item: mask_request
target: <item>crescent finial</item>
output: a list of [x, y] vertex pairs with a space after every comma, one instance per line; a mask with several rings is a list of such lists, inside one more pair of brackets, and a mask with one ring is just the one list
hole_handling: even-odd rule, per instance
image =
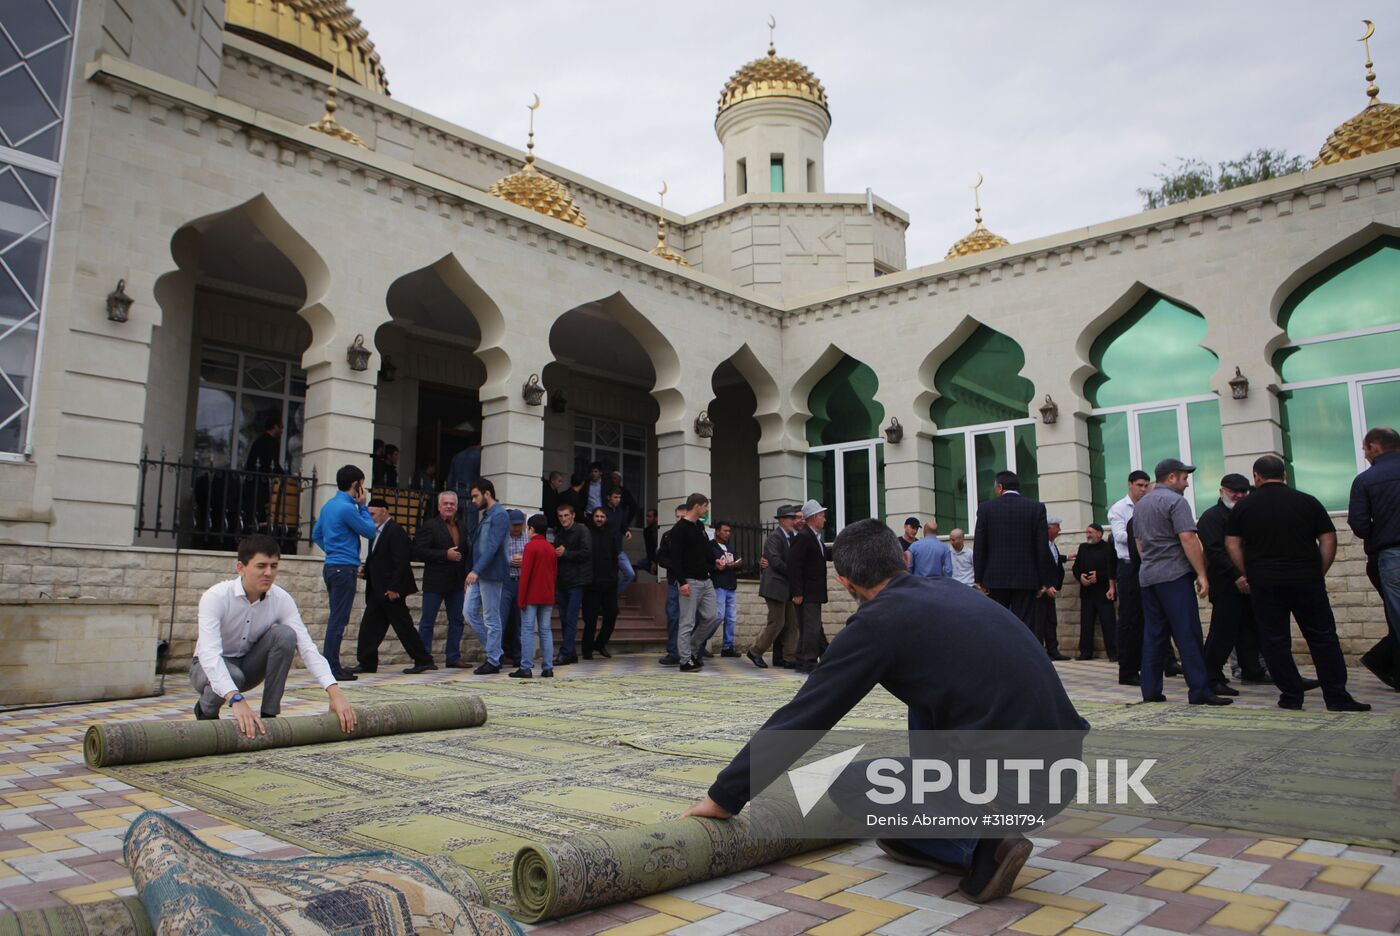
[[1362, 21], [1367, 28], [1367, 32], [1357, 41], [1362, 41], [1364, 42], [1370, 39], [1375, 34], [1375, 27], [1373, 22], [1369, 20], [1363, 19]]
[[541, 101], [540, 96], [536, 93], [533, 94], [533, 103], [527, 106], [531, 111], [538, 109], [541, 105]]
[[663, 180], [662, 188], [659, 192], [659, 195], [664, 197], [664, 195], [668, 193], [668, 186], [667, 182]]

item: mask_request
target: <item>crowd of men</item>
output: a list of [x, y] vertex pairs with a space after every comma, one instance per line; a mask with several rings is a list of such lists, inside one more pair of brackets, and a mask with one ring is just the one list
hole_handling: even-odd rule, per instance
[[[1164, 677], [1184, 676], [1191, 704], [1227, 705], [1238, 693], [1229, 680], [1277, 686], [1280, 708], [1299, 709], [1307, 692], [1319, 688], [1329, 711], [1366, 711], [1352, 696], [1324, 576], [1337, 556], [1336, 529], [1320, 501], [1286, 484], [1286, 463], [1271, 454], [1255, 460], [1252, 479], [1231, 472], [1220, 480], [1218, 502], [1196, 519], [1184, 495], [1196, 468], [1172, 457], [1128, 476], [1126, 494], [1108, 510], [1109, 530], [1091, 523], [1073, 557], [1059, 550], [1060, 520], [1022, 492], [1015, 472], [997, 473], [993, 498], [978, 507], [973, 548], [957, 528], [942, 542], [936, 522], [907, 518], [900, 544], [907, 572], [922, 578], [947, 578], [984, 593], [1020, 620], [1051, 660], [1065, 660], [1058, 647], [1056, 599], [1068, 575], [1079, 585], [1079, 660], [1093, 659], [1099, 638], [1123, 685], [1139, 686], [1145, 701], [1165, 701]], [[437, 669], [432, 652], [438, 617], [446, 611], [445, 666], [464, 670], [461, 640], [469, 624], [486, 657], [472, 672], [530, 678], [537, 647], [544, 677], [583, 658], [608, 657], [620, 595], [637, 575], [626, 551], [639, 508], [619, 475], [596, 463], [567, 481], [557, 471], [545, 480], [543, 512], [531, 518], [500, 505], [491, 480], [476, 477], [459, 496], [461, 473], [478, 467], [453, 461], [450, 488], [437, 493], [436, 512], [410, 538], [382, 500], [371, 498], [361, 469], [349, 464], [336, 473], [337, 493], [321, 510], [311, 538], [322, 550], [330, 616], [317, 661], [291, 596], [272, 587], [278, 556], [276, 541], [252, 536], [239, 551], [239, 579], [219, 584], [204, 597], [192, 680], [202, 695], [195, 714], [209, 719], [253, 685], [266, 682], [262, 716], [275, 717], [293, 648], [327, 689], [378, 669], [378, 647], [391, 628], [412, 661], [407, 674]], [[722, 657], [746, 656], [756, 667], [779, 666], [810, 674], [828, 646], [823, 623], [830, 549], [822, 539], [828, 510], [815, 500], [780, 507], [756, 562], [733, 553], [731, 522], [709, 523], [709, 498], [697, 492], [675, 507], [675, 524], [662, 535], [653, 509], [645, 517], [646, 569], [667, 583], [667, 647], [660, 663], [688, 674], [701, 671], [717, 633]], [[1347, 523], [1366, 548], [1368, 576], [1382, 598], [1390, 633], [1361, 660], [1386, 685], [1400, 692], [1400, 434], [1378, 427], [1365, 435], [1363, 454], [1371, 466], [1354, 480]], [[756, 568], [767, 620], [744, 652], [736, 646], [737, 572]], [[342, 666], [341, 645], [359, 583], [366, 595], [353, 666]], [[1303, 679], [1292, 658], [1290, 620], [1296, 620], [1316, 669], [1316, 679]], [[421, 608], [416, 628], [405, 599], [418, 591], [413, 562], [423, 562]], [[1211, 604], [1210, 635], [1203, 640], [1198, 603]], [[558, 614], [562, 640], [553, 648], [550, 618]], [[244, 705], [238, 720], [258, 720]]]

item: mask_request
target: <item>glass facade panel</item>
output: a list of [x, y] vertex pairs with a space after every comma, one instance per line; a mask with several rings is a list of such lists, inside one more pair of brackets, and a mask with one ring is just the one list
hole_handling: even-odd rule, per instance
[[967, 529], [969, 524], [968, 507], [968, 487], [966, 467], [966, 434], [957, 433], [934, 438], [934, 473], [936, 517], [940, 530], [946, 531], [956, 528]]
[[844, 524], [850, 524], [873, 516], [870, 487], [871, 475], [871, 454], [868, 449], [858, 449], [843, 452], [843, 470]]
[[[837, 453], [833, 451], [810, 453], [807, 457], [807, 494], [810, 499], [814, 499], [823, 505], [834, 511], [834, 496], [836, 491], [836, 463]], [[830, 517], [832, 528], [835, 524], [834, 513]]]
[[[293, 474], [300, 470], [304, 416], [304, 373], [292, 362], [215, 347], [205, 347], [201, 353], [193, 450], [196, 465], [222, 468], [244, 469], [250, 446], [264, 431], [267, 420], [275, 415], [284, 422], [279, 463]], [[301, 377], [290, 382], [291, 393], [286, 392], [288, 373]]]
[[1091, 475], [1091, 489], [1094, 517], [1097, 522], [1106, 523], [1108, 508], [1121, 497], [1126, 490], [1128, 475], [1132, 469], [1129, 444], [1127, 413], [1117, 412], [1090, 417], [1088, 423]]
[[1086, 384], [1086, 392], [1093, 407], [1107, 407], [1167, 400], [1211, 393], [1210, 381], [1218, 366], [1217, 355], [1201, 346], [1207, 327], [1205, 319], [1199, 313], [1150, 292], [1097, 338], [1091, 349], [1091, 362], [1098, 371]]
[[[1400, 238], [1383, 237], [1312, 278], [1291, 296], [1280, 312], [1279, 321], [1291, 340], [1400, 323]], [[1353, 369], [1347, 373], [1361, 373], [1362, 369]]]
[[1183, 441], [1178, 434], [1178, 409], [1171, 409], [1137, 414], [1137, 422], [1140, 456], [1132, 467], [1141, 468], [1151, 474], [1155, 466], [1160, 460], [1171, 457], [1181, 458], [1183, 454]]
[[1361, 336], [1281, 349], [1275, 356], [1275, 364], [1283, 381], [1287, 383], [1384, 371], [1400, 366], [1400, 331]]
[[1289, 480], [1294, 486], [1315, 496], [1330, 510], [1346, 509], [1351, 483], [1357, 471], [1358, 454], [1352, 426], [1349, 386], [1344, 383], [1330, 385], [1287, 391], [1280, 396], [1285, 458], [1288, 464]]
[[976, 495], [978, 503], [984, 502], [995, 496], [995, 474], [1007, 468], [1007, 437], [1004, 428], [992, 432], [973, 435], [974, 463], [976, 475]]
[[1036, 442], [1036, 431], [1034, 423], [1015, 427], [1013, 433], [1016, 458], [1016, 469], [1024, 496], [1039, 499], [1038, 480], [1038, 466]]
[[813, 388], [807, 400], [811, 415], [806, 425], [807, 444], [816, 446], [877, 439], [884, 416], [883, 406], [874, 400], [879, 381], [870, 366], [845, 355]]
[[622, 471], [624, 484], [642, 507], [651, 503], [650, 474], [647, 468], [646, 433], [642, 427], [578, 414], [574, 420], [574, 471], [586, 477], [589, 465], [596, 461], [602, 464], [605, 474], [614, 470]]
[[934, 382], [941, 397], [931, 406], [930, 417], [940, 430], [1027, 418], [1029, 414], [1029, 403], [1034, 395], [1034, 384], [1018, 375], [1025, 362], [1024, 353], [1014, 340], [985, 326], [980, 326], [938, 369]]
[[774, 193], [781, 193], [785, 191], [784, 166], [782, 157], [772, 157], [770, 165], [770, 191]]
[[1217, 502], [1218, 498], [1218, 481], [1225, 473], [1222, 435], [1218, 400], [1191, 403], [1186, 406], [1191, 453], [1191, 462], [1198, 468], [1193, 477], [1194, 496], [1197, 516]]
[[1367, 383], [1361, 386], [1363, 413], [1362, 425], [1367, 429], [1379, 426], [1400, 427], [1400, 379], [1381, 382]]
[[236, 406], [236, 394], [232, 390], [202, 386], [198, 392], [194, 453], [195, 464], [216, 468], [229, 468], [232, 463], [234, 430]]

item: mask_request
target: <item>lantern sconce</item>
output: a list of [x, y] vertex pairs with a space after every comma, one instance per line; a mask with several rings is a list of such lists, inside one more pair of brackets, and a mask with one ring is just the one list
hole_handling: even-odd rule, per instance
[[714, 431], [714, 424], [707, 412], [702, 410], [695, 420], [694, 428], [697, 436], [701, 438], [709, 438], [713, 437]]
[[125, 293], [125, 279], [119, 279], [115, 290], [106, 297], [106, 307], [108, 319], [113, 322], [124, 323], [128, 321], [130, 309], [134, 302], [133, 298]]
[[897, 418], [892, 417], [889, 425], [883, 430], [888, 443], [893, 444], [897, 444], [902, 441], [904, 430]]
[[538, 406], [542, 405], [545, 392], [545, 388], [540, 384], [539, 374], [532, 374], [524, 383], [522, 389], [523, 399], [528, 406]]
[[367, 370], [369, 358], [372, 352], [365, 345], [365, 340], [363, 334], [358, 334], [347, 350], [347, 360], [351, 371], [363, 371]]
[[567, 401], [563, 390], [550, 390], [548, 394], [548, 401], [550, 409], [557, 414], [561, 414], [566, 411]]
[[394, 382], [397, 372], [397, 366], [392, 362], [391, 357], [387, 354], [383, 354], [381, 365], [379, 372], [379, 379], [381, 383], [387, 383]]
[[1045, 403], [1039, 409], [1044, 424], [1051, 425], [1057, 423], [1059, 407], [1048, 393], [1045, 397]]
[[1237, 366], [1235, 372], [1235, 376], [1227, 382], [1231, 390], [1233, 399], [1240, 400], [1248, 399], [1249, 389], [1249, 379], [1243, 375], [1239, 366]]

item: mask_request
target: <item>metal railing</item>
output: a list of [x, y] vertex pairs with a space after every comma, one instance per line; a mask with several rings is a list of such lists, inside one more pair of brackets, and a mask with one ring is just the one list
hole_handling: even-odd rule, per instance
[[744, 561], [743, 567], [737, 571], [738, 578], [758, 580], [761, 571], [758, 565], [767, 536], [776, 527], [776, 523], [755, 521], [749, 522], [725, 521], [731, 523], [732, 531], [729, 546], [732, 553]]
[[308, 548], [315, 519], [315, 470], [308, 476], [213, 467], [168, 457], [165, 451], [153, 459], [145, 449], [138, 466], [138, 486], [134, 534], [138, 542], [208, 550], [234, 550], [240, 538], [254, 532], [271, 535], [289, 555]]

